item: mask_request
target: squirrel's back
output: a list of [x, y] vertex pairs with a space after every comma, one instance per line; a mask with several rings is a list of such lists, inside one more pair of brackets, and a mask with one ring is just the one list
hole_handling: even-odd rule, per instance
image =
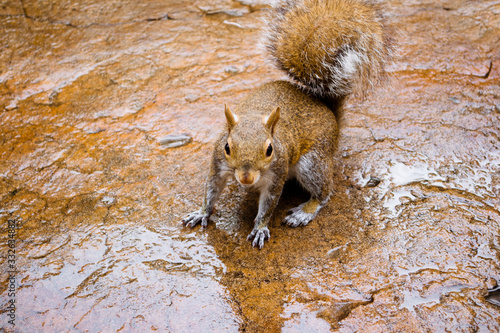
[[347, 96], [353, 91], [363, 93], [380, 81], [384, 74], [384, 66], [392, 58], [393, 50], [390, 33], [384, 23], [380, 8], [375, 4], [365, 0], [282, 0], [275, 2], [268, 18], [265, 46], [279, 67], [284, 70], [304, 88], [321, 98], [335, 98]]
[[280, 107], [280, 119], [276, 126], [280, 129], [279, 132], [293, 131], [300, 127], [303, 136], [311, 136], [317, 130], [327, 132], [336, 131], [336, 121], [334, 116], [324, 103], [319, 99], [304, 93], [295, 85], [286, 81], [274, 81], [266, 84], [257, 89], [243, 99], [239, 104], [235, 110], [236, 114], [243, 119], [253, 119], [253, 121], [258, 123], [263, 116], [268, 116], [274, 107]]

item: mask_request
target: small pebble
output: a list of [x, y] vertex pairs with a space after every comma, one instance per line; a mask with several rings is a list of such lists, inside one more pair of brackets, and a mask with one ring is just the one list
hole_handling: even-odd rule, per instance
[[191, 94], [189, 94], [185, 96], [185, 100], [191, 103], [194, 102], [198, 101], [201, 98], [197, 95]]
[[379, 185], [381, 181], [379, 178], [371, 176], [366, 185], [364, 186], [367, 187], [375, 187]]
[[235, 74], [239, 72], [239, 69], [237, 67], [233, 66], [229, 66], [224, 69], [225, 72], [231, 74]]
[[104, 196], [101, 200], [104, 204], [109, 205], [113, 204], [115, 202], [115, 198], [113, 197], [108, 196]]
[[94, 128], [86, 130], [86, 133], [89, 134], [95, 134], [105, 131], [105, 129], [99, 128]]
[[188, 144], [192, 142], [192, 138], [190, 135], [186, 134], [174, 134], [172, 135], [168, 135], [162, 138], [158, 139], [159, 143], [167, 148], [173, 148], [183, 146]]
[[495, 288], [488, 290], [488, 294], [486, 297], [486, 301], [487, 301], [492, 304], [499, 306], [500, 306], [500, 286], [495, 287]]

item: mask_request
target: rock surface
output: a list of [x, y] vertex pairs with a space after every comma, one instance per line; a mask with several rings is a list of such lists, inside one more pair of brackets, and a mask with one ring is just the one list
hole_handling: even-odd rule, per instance
[[[280, 224], [287, 211], [308, 198], [296, 185], [289, 183], [270, 226], [271, 239], [260, 252], [245, 240], [252, 227], [257, 198], [232, 184], [219, 201], [216, 214], [206, 230], [181, 228], [179, 218], [200, 205], [213, 142], [224, 124], [223, 103], [233, 106], [253, 88], [284, 76], [270, 66], [257, 45], [266, 2], [217, 0], [196, 3], [185, 1], [66, 1], [0, 0], [0, 124], [1, 326], [7, 332], [150, 332], [219, 332], [223, 331], [282, 332], [499, 332], [500, 306], [487, 301], [488, 291], [497, 288], [500, 275], [500, 7], [498, 0], [472, 1], [444, 0], [437, 1], [389, 0], [387, 14], [399, 34], [401, 56], [392, 67], [392, 88], [377, 89], [366, 99], [351, 98], [344, 113], [338, 152], [335, 194], [313, 223], [295, 230]], [[175, 148], [166, 148], [161, 139], [183, 136], [190, 138]], [[9, 323], [7, 304], [15, 299], [15, 327]], [[11, 271], [15, 267], [15, 296], [9, 295]], [[8, 256], [8, 249], [15, 249], [14, 259]]]

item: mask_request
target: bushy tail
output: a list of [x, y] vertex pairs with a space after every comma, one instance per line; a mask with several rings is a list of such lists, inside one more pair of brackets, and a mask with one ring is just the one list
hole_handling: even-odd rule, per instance
[[284, 70], [294, 79], [315, 95], [324, 98], [340, 98], [354, 92], [363, 94], [381, 81], [384, 76], [384, 66], [391, 59], [394, 52], [393, 43], [383, 20], [378, 6], [365, 0], [279, 0], [275, 2], [268, 18], [265, 46], [279, 67]]

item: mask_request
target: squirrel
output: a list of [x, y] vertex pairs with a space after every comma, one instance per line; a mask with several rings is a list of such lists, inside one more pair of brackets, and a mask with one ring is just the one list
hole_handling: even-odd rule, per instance
[[278, 66], [289, 74], [294, 82], [276, 81], [265, 84], [242, 100], [233, 111], [225, 105], [224, 110], [227, 126], [216, 140], [205, 190], [204, 203], [200, 209], [184, 217], [181, 222], [186, 226], [193, 227], [200, 223], [202, 227], [206, 227], [215, 205], [229, 178], [233, 177], [241, 186], [256, 188], [260, 193], [258, 210], [253, 229], [247, 238], [253, 246], [261, 249], [270, 236], [268, 225], [282, 192], [285, 182], [294, 177], [311, 196], [308, 201], [290, 210], [283, 222], [292, 227], [305, 226], [314, 219], [320, 210], [328, 201], [333, 192], [334, 154], [337, 145], [338, 129], [336, 117], [342, 109], [345, 99], [353, 93], [363, 93], [379, 83], [385, 75], [384, 66], [391, 61], [394, 51], [391, 35], [384, 21], [379, 5], [367, 0], [281, 0], [273, 3], [268, 16], [264, 45]]

